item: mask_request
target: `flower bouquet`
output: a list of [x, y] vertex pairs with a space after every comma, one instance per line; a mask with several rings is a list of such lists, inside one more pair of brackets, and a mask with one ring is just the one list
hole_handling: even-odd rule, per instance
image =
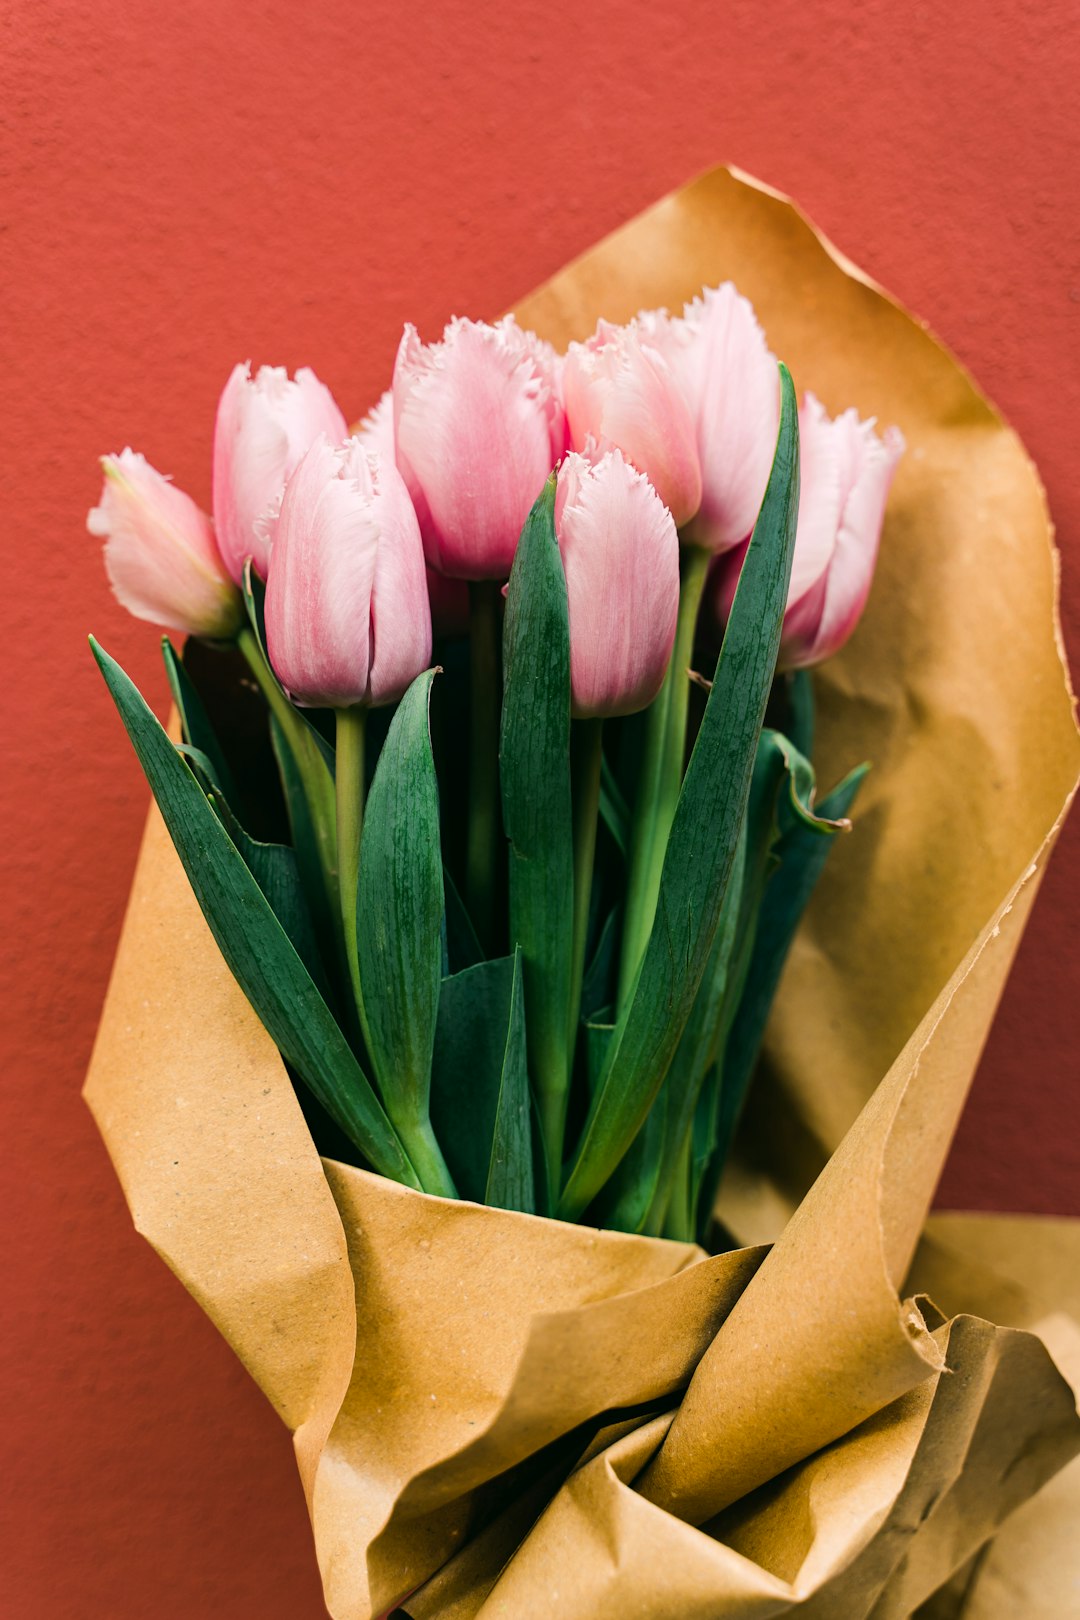
[[156, 796], [87, 1088], [138, 1225], [205, 1306], [293, 1431], [330, 1614], [356, 1620], [402, 1605], [411, 1616], [898, 1616], [993, 1600], [992, 1533], [1080, 1449], [1069, 1371], [1080, 1336], [1053, 1259], [1034, 1269], [1025, 1228], [983, 1247], [961, 1223], [925, 1224], [934, 1185], [1047, 851], [1076, 778], [1078, 745], [1053, 626], [1054, 576], [1040, 489], [1018, 443], [933, 340], [827, 248], [787, 202], [721, 169], [626, 226], [492, 327], [456, 319], [433, 345], [406, 327], [388, 392], [354, 432], [316, 376], [238, 367], [223, 390], [214, 437], [214, 522], [130, 450], [106, 460], [103, 498], [91, 516], [118, 596], [135, 612], [192, 638], [163, 650], [176, 712], [168, 735], [107, 652], [94, 653]]

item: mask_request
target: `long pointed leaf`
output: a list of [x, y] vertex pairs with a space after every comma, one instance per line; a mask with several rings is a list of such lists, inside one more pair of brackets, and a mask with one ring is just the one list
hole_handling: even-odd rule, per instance
[[206, 756], [212, 767], [213, 777], [221, 791], [233, 806], [240, 802], [230, 769], [202, 700], [187, 670], [168, 637], [162, 637], [162, 653], [171, 692], [179, 713], [187, 742]]
[[509, 578], [504, 629], [504, 685], [500, 753], [500, 772], [505, 830], [510, 843], [510, 941], [522, 950], [527, 1037], [531, 1075], [543, 1124], [550, 1172], [558, 1176], [569, 1078], [569, 1030], [573, 924], [573, 857], [570, 761], [570, 653], [566, 583], [554, 528], [554, 475], [537, 500], [523, 528]]
[[430, 743], [428, 708], [435, 670], [428, 670], [415, 679], [399, 704], [382, 749], [364, 814], [356, 904], [359, 967], [371, 1060], [384, 1105], [395, 1124], [426, 1119], [440, 990], [444, 901], [438, 790]]
[[433, 1064], [432, 1119], [461, 1195], [494, 1206], [531, 1212], [535, 1209], [530, 1093], [528, 1080], [520, 950], [514, 956], [485, 961], [443, 980]]
[[775, 666], [791, 568], [799, 494], [797, 409], [789, 372], [780, 365], [781, 409], [777, 447], [762, 506], [746, 555], [707, 704], [675, 814], [663, 868], [655, 921], [632, 997], [621, 1018], [599, 1094], [594, 1100], [559, 1208], [563, 1219], [578, 1219], [612, 1173], [638, 1131], [664, 1079], [692, 1007], [710, 954], [735, 856], [760, 732]]
[[185, 761], [120, 666], [91, 639], [93, 652], [141, 763], [205, 917], [227, 963], [279, 1050], [377, 1172], [417, 1188], [417, 1177], [359, 1064], [265, 897]]

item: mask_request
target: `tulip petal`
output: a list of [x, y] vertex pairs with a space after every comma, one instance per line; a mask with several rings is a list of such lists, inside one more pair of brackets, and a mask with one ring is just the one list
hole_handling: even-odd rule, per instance
[[509, 572], [520, 530], [554, 461], [561, 417], [544, 345], [508, 320], [491, 327], [457, 318], [449, 324], [440, 343], [422, 346], [414, 328], [405, 328], [394, 372], [394, 426], [397, 461], [416, 506], [429, 564], [454, 578], [504, 578]]
[[593, 336], [585, 344], [571, 344], [564, 368], [564, 393], [571, 441], [578, 452], [592, 446], [598, 455], [617, 448], [636, 469], [647, 476], [680, 525], [693, 517], [701, 501], [701, 474], [692, 416], [682, 384], [665, 357], [667, 317], [656, 311], [619, 328], [601, 319]]
[[368, 682], [369, 702], [374, 706], [397, 701], [419, 673], [431, 663], [432, 626], [423, 548], [416, 516], [406, 487], [392, 460], [380, 457], [373, 463], [372, 492], [373, 511], [379, 531], [371, 600], [371, 659]]
[[223, 556], [234, 579], [239, 583], [247, 557], [253, 556], [257, 573], [267, 576], [270, 534], [286, 482], [304, 453], [321, 433], [333, 444], [341, 443], [347, 432], [344, 417], [330, 393], [309, 368], [300, 368], [292, 381], [283, 367], [262, 366], [252, 379], [250, 362], [235, 366], [220, 399], [215, 426], [213, 480], [214, 515]]
[[344, 707], [365, 701], [371, 661], [370, 611], [380, 527], [354, 477], [342, 476], [342, 457], [322, 435], [304, 456], [287, 486], [275, 529], [265, 606], [268, 656], [280, 680], [295, 701], [311, 706]]
[[717, 553], [745, 542], [754, 526], [768, 480], [778, 428], [780, 405], [776, 364], [750, 302], [730, 283], [706, 291], [685, 308], [683, 323], [672, 323], [667, 354], [683, 385], [696, 425], [702, 476], [701, 510], [693, 526], [694, 540]]
[[133, 615], [173, 630], [213, 638], [227, 638], [237, 629], [241, 616], [240, 599], [223, 566], [210, 521], [193, 500], [147, 463], [143, 456], [126, 447], [119, 455], [102, 458], [105, 480], [100, 503], [87, 514], [88, 532], [105, 540], [104, 557], [107, 574], [116, 599]]
[[556, 510], [556, 527], [566, 575], [570, 620], [573, 711], [578, 717], [630, 714], [648, 705], [660, 689], [674, 642], [679, 594], [679, 548], [673, 517], [647, 479], [614, 450], [594, 464], [573, 452], [560, 468]]

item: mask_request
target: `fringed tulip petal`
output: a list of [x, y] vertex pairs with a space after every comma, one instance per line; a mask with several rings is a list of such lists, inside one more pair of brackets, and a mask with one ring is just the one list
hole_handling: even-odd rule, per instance
[[671, 344], [665, 315], [652, 313], [620, 328], [601, 319], [593, 336], [585, 344], [571, 344], [565, 362], [563, 383], [569, 433], [575, 450], [600, 454], [616, 448], [649, 480], [680, 526], [697, 512], [702, 494], [701, 471], [692, 417], [683, 386], [664, 354]]
[[800, 436], [806, 451], [803, 467], [796, 548], [780, 657], [781, 666], [792, 668], [815, 664], [837, 652], [852, 633], [865, 607], [875, 568], [888, 492], [905, 443], [898, 429], [891, 428], [879, 439], [872, 421], [863, 422], [852, 408], [830, 421], [817, 399], [808, 394], [800, 412]]
[[779, 387], [777, 365], [750, 303], [729, 283], [708, 290], [686, 307], [683, 320], [669, 323], [665, 350], [686, 394], [695, 425], [702, 480], [701, 508], [691, 528], [695, 542], [717, 554], [745, 541], [753, 529], [771, 468], [779, 422]]
[[566, 576], [570, 626], [573, 713], [579, 717], [630, 714], [650, 704], [662, 684], [673, 646], [679, 598], [679, 545], [673, 517], [647, 479], [614, 450], [593, 463], [579, 454], [569, 454], [560, 469], [556, 501], [556, 530]]
[[494, 326], [457, 319], [448, 324], [441, 342], [423, 346], [413, 326], [406, 327], [399, 349], [393, 383], [396, 460], [415, 504], [429, 564], [447, 576], [466, 579], [503, 578], [508, 575], [522, 524], [564, 445], [563, 415], [557, 392], [557, 367], [554, 352], [508, 318]]
[[344, 417], [329, 391], [309, 368], [300, 368], [292, 381], [284, 368], [263, 366], [252, 379], [250, 363], [236, 365], [223, 391], [218, 407], [214, 440], [213, 499], [215, 522], [223, 556], [234, 579], [240, 582], [247, 557], [252, 557], [257, 574], [265, 578], [268, 563], [270, 534], [286, 482], [303, 455], [321, 433], [333, 444], [340, 443], [348, 433]]

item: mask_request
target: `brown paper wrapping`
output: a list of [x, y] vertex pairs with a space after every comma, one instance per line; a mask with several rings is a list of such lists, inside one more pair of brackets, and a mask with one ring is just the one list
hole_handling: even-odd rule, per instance
[[[317, 1157], [279, 1057], [223, 965], [156, 815], [151, 816], [86, 1090], [139, 1227], [219, 1326], [294, 1433], [329, 1611], [338, 1620], [375, 1615], [411, 1591], [415, 1616], [570, 1616], [903, 1615], [932, 1600], [943, 1616], [1068, 1613], [1037, 1606], [1053, 1535], [1079, 1490], [1071, 1468], [1004, 1529], [1005, 1560], [983, 1548], [1000, 1523], [1080, 1448], [1080, 1426], [1063, 1373], [1079, 1376], [1080, 1307], [1058, 1290], [1059, 1228], [1037, 1238], [1042, 1294], [1024, 1289], [1027, 1263], [1010, 1268], [979, 1224], [932, 1230], [901, 1299], [935, 1183], [1080, 759], [1055, 625], [1056, 569], [1040, 485], [1019, 443], [952, 359], [906, 314], [828, 247], [787, 201], [723, 169], [676, 193], [591, 251], [519, 306], [520, 316], [557, 343], [649, 304], [672, 305], [729, 276], [749, 295], [799, 387], [902, 426], [909, 446], [894, 487], [874, 592], [861, 630], [819, 679], [821, 780], [827, 784], [863, 757], [874, 762], [853, 835], [835, 855], [791, 957], [723, 1215], [747, 1249], [708, 1260], [695, 1249], [426, 1198]], [[945, 1321], [915, 1290], [928, 1288], [955, 1317]]]

